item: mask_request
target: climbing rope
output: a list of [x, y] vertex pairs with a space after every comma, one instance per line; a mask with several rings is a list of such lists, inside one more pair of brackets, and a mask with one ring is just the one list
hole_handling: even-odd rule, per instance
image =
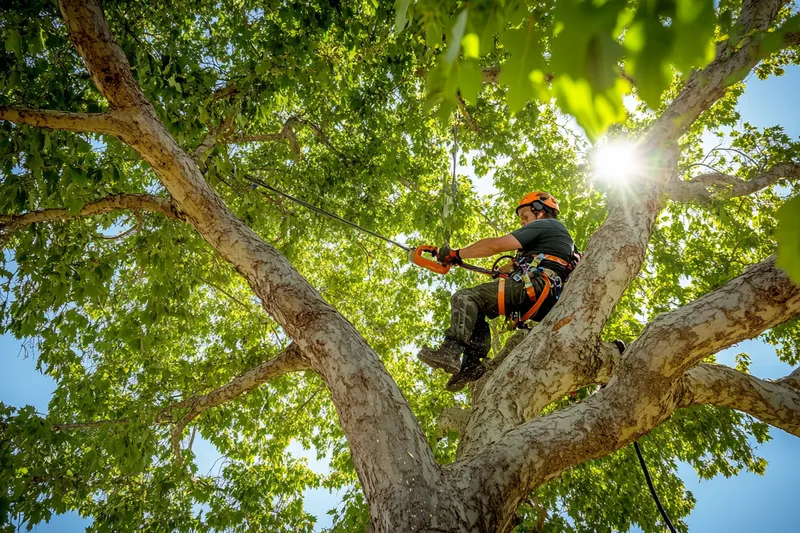
[[443, 234], [443, 243], [448, 246], [450, 245], [450, 239], [452, 232], [452, 217], [456, 209], [457, 195], [457, 167], [458, 145], [458, 124], [460, 117], [458, 110], [456, 110], [455, 119], [453, 126], [452, 166], [452, 170], [448, 194], [448, 186], [446, 180], [444, 188], [445, 199], [442, 210]]
[[656, 492], [651, 478], [640, 448], [638, 441], [634, 441], [634, 447], [636, 452], [649, 489], [660, 513], [666, 525], [672, 533], [676, 533], [676, 530], [665, 510], [661, 503], [659, 498]]
[[[659, 499], [640, 448], [638, 441], [634, 441], [633, 445], [637, 455], [647, 484], [651, 494], [664, 521], [671, 533], [676, 533], [676, 530]], [[618, 349], [621, 356], [626, 348], [626, 344], [620, 340], [615, 340], [614, 343]]]

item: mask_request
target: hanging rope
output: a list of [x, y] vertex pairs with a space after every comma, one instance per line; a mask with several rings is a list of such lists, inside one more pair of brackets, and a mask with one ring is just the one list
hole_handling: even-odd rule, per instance
[[634, 447], [636, 452], [649, 489], [660, 513], [666, 525], [672, 533], [677, 533], [675, 528], [662, 505], [656, 492], [651, 478], [638, 443], [637, 441], [634, 441]]
[[[633, 445], [639, 460], [640, 465], [651, 494], [664, 521], [671, 533], [677, 533], [675, 528], [661, 503], [656, 491], [639, 445], [638, 441], [634, 441]], [[620, 340], [615, 340], [614, 343], [618, 349], [621, 356], [626, 349], [626, 344]]]
[[458, 110], [456, 109], [455, 120], [453, 127], [452, 167], [451, 181], [448, 194], [447, 184], [445, 187], [445, 199], [442, 211], [442, 217], [444, 229], [443, 232], [443, 240], [445, 245], [449, 246], [452, 232], [452, 217], [455, 211], [457, 196], [457, 167], [458, 145], [458, 124], [460, 117]]

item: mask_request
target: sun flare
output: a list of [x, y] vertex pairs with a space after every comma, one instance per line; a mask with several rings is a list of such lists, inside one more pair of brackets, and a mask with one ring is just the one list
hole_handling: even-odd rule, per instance
[[635, 145], [624, 141], [613, 141], [602, 146], [597, 149], [592, 159], [592, 170], [596, 179], [610, 183], [623, 183], [642, 170], [642, 162]]

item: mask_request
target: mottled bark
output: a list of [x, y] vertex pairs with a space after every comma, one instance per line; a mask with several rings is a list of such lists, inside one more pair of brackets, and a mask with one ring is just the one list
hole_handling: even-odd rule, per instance
[[[754, 266], [721, 288], [680, 309], [659, 316], [622, 355], [607, 386], [581, 403], [516, 426], [491, 443], [473, 451], [465, 460], [454, 465], [451, 474], [481, 485], [484, 491], [478, 498], [482, 515], [494, 512], [497, 523], [503, 524], [510, 520], [514, 510], [530, 491], [571, 465], [608, 454], [631, 442], [663, 421], [677, 408], [693, 402], [685, 399], [683, 376], [686, 370], [704, 358], [738, 342], [750, 338], [792, 317], [800, 315], [800, 286], [793, 284], [785, 273], [774, 266], [774, 259], [770, 258]], [[752, 408], [753, 416], [770, 416], [779, 421], [779, 415]], [[784, 413], [780, 415], [781, 424], [792, 427], [793, 419]], [[774, 412], [788, 408], [794, 403], [787, 401], [774, 408]]]
[[171, 196], [182, 219], [191, 224], [205, 240], [247, 280], [264, 307], [308, 357], [311, 367], [320, 374], [328, 387], [350, 446], [357, 471], [377, 529], [387, 531], [403, 523], [408, 531], [436, 525], [435, 500], [432, 495], [440, 479], [440, 472], [422, 430], [399, 390], [377, 355], [348, 321], [326, 303], [283, 257], [234, 215], [204, 180], [196, 162], [176, 144], [132, 78], [127, 60], [110, 33], [101, 7], [95, 1], [61, 0], [60, 5], [73, 44], [83, 58], [92, 80], [108, 102], [126, 118], [126, 128], [120, 138], [150, 164]]
[[786, 383], [767, 381], [722, 365], [703, 364], [689, 370], [683, 379], [684, 393], [680, 406], [682, 407], [699, 404], [714, 405], [738, 410], [749, 414], [767, 423], [800, 437], [800, 391]]
[[121, 127], [121, 123], [114, 113], [80, 113], [49, 110], [31, 109], [9, 106], [0, 106], [0, 119], [20, 124], [33, 126], [38, 128], [117, 135]]
[[[590, 241], [583, 259], [553, 311], [525, 338], [492, 363], [491, 372], [473, 388], [474, 404], [463, 432], [457, 462], [439, 468], [412, 411], [376, 354], [348, 321], [328, 305], [280, 254], [237, 218], [204, 180], [197, 159], [219, 139], [206, 137], [194, 159], [173, 140], [133, 78], [126, 58], [112, 37], [97, 0], [61, 0], [60, 6], [71, 40], [83, 59], [93, 81], [112, 109], [98, 116], [41, 111], [0, 110], [23, 124], [114, 134], [149, 163], [172, 198], [161, 212], [188, 223], [246, 279], [266, 310], [295, 342], [283, 358], [264, 363], [221, 389], [176, 405], [189, 410], [176, 428], [176, 435], [201, 410], [223, 402], [278, 373], [308, 367], [319, 374], [329, 389], [347, 438], [376, 531], [503, 531], [510, 527], [518, 505], [533, 489], [570, 466], [613, 452], [653, 428], [678, 408], [703, 402], [739, 409], [795, 433], [798, 427], [800, 372], [771, 384], [722, 367], [694, 366], [706, 356], [800, 314], [800, 290], [769, 259], [688, 306], [657, 317], [623, 355], [599, 337], [614, 308], [642, 266], [652, 229], [666, 195], [677, 179], [677, 140], [695, 119], [723, 94], [732, 76], [751, 69], [761, 58], [760, 42], [783, 1], [746, 2], [739, 23], [753, 31], [734, 46], [719, 46], [716, 60], [693, 76], [641, 139], [640, 148], [648, 161], [647, 172], [632, 180], [629, 191], [609, 198], [609, 216]], [[584, 401], [543, 417], [541, 408], [576, 388], [598, 382], [608, 385]], [[68, 215], [61, 209], [18, 217], [58, 219]], [[328, 148], [332, 148], [318, 126], [303, 121]], [[497, 69], [484, 71], [485, 82], [496, 81]], [[464, 421], [454, 414], [452, 428], [461, 428]]]

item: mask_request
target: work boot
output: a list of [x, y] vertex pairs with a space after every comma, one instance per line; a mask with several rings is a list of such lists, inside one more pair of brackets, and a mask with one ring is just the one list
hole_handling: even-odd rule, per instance
[[442, 369], [451, 374], [459, 373], [461, 356], [465, 346], [462, 342], [450, 337], [446, 337], [442, 345], [435, 350], [425, 345], [418, 354], [418, 358], [425, 363], [434, 368]]
[[477, 354], [468, 351], [464, 358], [459, 372], [452, 376], [446, 385], [446, 390], [452, 392], [456, 392], [460, 390], [469, 382], [477, 380], [487, 371]]

